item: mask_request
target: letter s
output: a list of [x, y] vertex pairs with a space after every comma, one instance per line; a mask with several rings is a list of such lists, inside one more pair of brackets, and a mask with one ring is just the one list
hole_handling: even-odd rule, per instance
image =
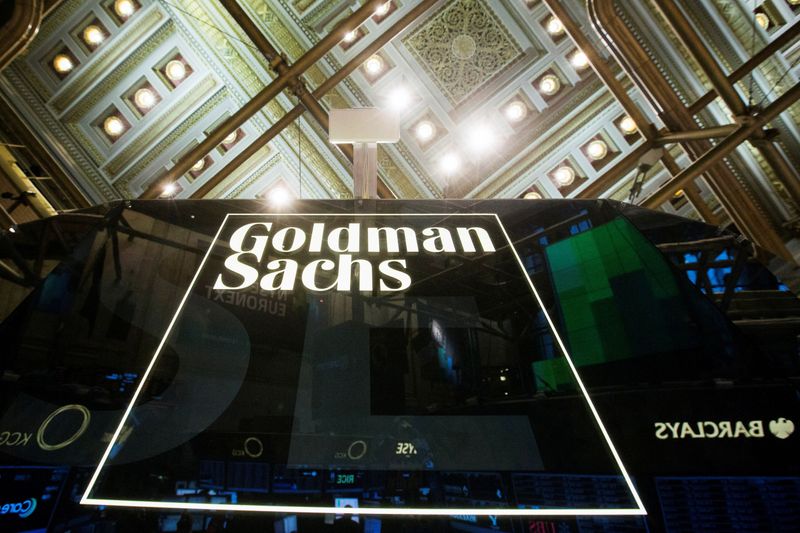
[[379, 272], [389, 278], [397, 281], [400, 283], [398, 287], [391, 287], [385, 283], [383, 279], [380, 280], [379, 285], [381, 291], [401, 291], [410, 287], [411, 283], [411, 277], [405, 272], [392, 267], [391, 264], [396, 263], [404, 269], [407, 268], [407, 263], [405, 259], [390, 259], [381, 262], [379, 265]]
[[240, 261], [240, 257], [244, 255], [253, 255], [258, 263], [260, 262], [266, 249], [267, 241], [269, 237], [265, 235], [259, 235], [253, 236], [254, 244], [250, 249], [245, 250], [243, 247], [244, 240], [247, 236], [250, 229], [255, 226], [260, 225], [266, 227], [267, 231], [271, 229], [273, 223], [267, 222], [256, 222], [243, 225], [232, 234], [230, 241], [230, 248], [236, 252], [228, 257], [224, 263], [226, 269], [239, 275], [242, 277], [242, 282], [237, 286], [229, 286], [225, 284], [222, 278], [222, 274], [218, 275], [213, 287], [214, 290], [239, 290], [247, 287], [255, 283], [258, 279], [259, 275], [257, 269]]
[[655, 437], [661, 440], [664, 440], [668, 438], [666, 431], [667, 428], [665, 423], [655, 423]]

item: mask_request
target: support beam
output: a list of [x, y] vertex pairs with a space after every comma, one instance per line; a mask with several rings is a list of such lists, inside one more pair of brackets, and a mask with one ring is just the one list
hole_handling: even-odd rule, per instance
[[[742, 79], [762, 63], [771, 57], [782, 48], [795, 40], [800, 34], [800, 21], [798, 21], [784, 31], [777, 37], [766, 45], [758, 52], [727, 76], [729, 83], [734, 84]], [[688, 111], [693, 115], [697, 114], [717, 97], [716, 91], [712, 89], [706, 93], [696, 101], [688, 107]]]
[[[437, 2], [437, 0], [422, 0], [419, 4], [366, 46], [363, 50], [344, 65], [340, 69], [313, 91], [312, 96], [318, 100], [326, 94], [359, 67], [371, 56], [379, 50]], [[234, 171], [245, 163], [282, 131], [302, 115], [304, 109], [303, 105], [297, 105], [274, 124], [265, 132], [249, 144], [227, 164], [192, 194], [190, 198], [202, 198], [208, 194]], [[378, 195], [384, 198], [390, 198], [395, 196], [379, 178], [378, 183]]]
[[638, 165], [640, 159], [649, 151], [653, 148], [652, 142], [645, 141], [629, 153], [619, 161], [611, 168], [598, 177], [577, 194], [577, 198], [598, 198], [607, 190], [615, 184]]
[[578, 23], [573, 19], [564, 6], [562, 0], [544, 0], [545, 4], [555, 17], [560, 20], [566, 32], [577, 46], [587, 57], [591, 66], [628, 115], [632, 118], [647, 140], [653, 137], [652, 125], [640, 109], [629, 96], [622, 84], [616, 77], [606, 61], [581, 29]]
[[[250, 39], [269, 62], [270, 68], [279, 76], [289, 76], [290, 66], [239, 4], [236, 0], [221, 0], [222, 5], [245, 32]], [[319, 125], [327, 132], [328, 128], [328, 114], [318, 101], [308, 92], [307, 85], [301, 74], [289, 80], [289, 86], [305, 108]], [[351, 145], [336, 145], [352, 163], [353, 154]]]
[[[543, 0], [553, 15], [560, 20], [567, 33], [580, 50], [585, 53], [593, 69], [626, 112], [634, 121], [645, 138], [648, 149], [653, 147], [656, 136], [655, 128], [647, 119], [645, 115], [631, 98], [606, 61], [581, 29], [578, 23], [573, 19], [560, 0]], [[581, 193], [580, 197], [597, 197], [638, 163], [638, 158], [633, 161], [627, 157], [601, 176]], [[677, 166], [669, 153], [665, 151], [662, 160], [667, 170], [673, 175], [677, 172]], [[702, 198], [697, 195], [688, 199], [701, 216], [710, 212], [707, 206], [701, 206], [695, 202], [703, 202]]]
[[743, 142], [789, 107], [800, 99], [800, 84], [796, 84], [773, 102], [760, 114], [755, 116], [751, 123], [743, 125], [734, 133], [725, 138], [695, 161], [676, 176], [663, 185], [642, 203], [648, 207], [656, 207], [668, 200], [677, 190], [686, 186], [734, 150]]
[[216, 128], [202, 141], [177, 161], [174, 166], [163, 175], [155, 180], [140, 197], [150, 200], [159, 196], [164, 186], [175, 181], [186, 173], [196, 162], [204, 157], [223, 141], [225, 137], [241, 126], [288, 86], [292, 78], [304, 72], [327, 53], [342, 40], [344, 33], [355, 28], [372, 15], [377, 7], [383, 4], [383, 0], [368, 0], [350, 16], [339, 24], [333, 30], [288, 68], [286, 75], [279, 76], [257, 94], [253, 98]]
[[695, 31], [688, 20], [677, 5], [674, 0], [660, 0], [656, 5], [669, 23], [675, 33], [684, 44], [687, 50], [697, 62], [705, 73], [717, 93], [723, 100], [735, 117], [747, 115], [748, 111], [740, 96], [728, 80], [722, 69]]
[[657, 145], [661, 146], [693, 140], [704, 139], [711, 139], [723, 137], [735, 132], [739, 126], [734, 124], [706, 128], [702, 129], [686, 131], [679, 131], [671, 132], [667, 131], [660, 133], [656, 141]]

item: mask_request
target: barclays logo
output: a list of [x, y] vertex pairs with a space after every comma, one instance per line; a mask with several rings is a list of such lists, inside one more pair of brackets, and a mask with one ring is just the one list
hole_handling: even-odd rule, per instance
[[21, 502], [5, 504], [0, 507], [0, 515], [15, 514], [22, 518], [27, 518], [34, 512], [37, 506], [37, 502], [36, 498], [30, 498]]

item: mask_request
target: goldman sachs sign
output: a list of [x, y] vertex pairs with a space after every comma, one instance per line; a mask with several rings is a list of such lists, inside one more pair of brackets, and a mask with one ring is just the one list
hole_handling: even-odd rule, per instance
[[[192, 267], [192, 275], [120, 421], [113, 432], [81, 502], [96, 505], [305, 513], [517, 516], [538, 515], [641, 515], [645, 511], [628, 473], [586, 391], [548, 312], [553, 309], [552, 295], [542, 297], [532, 276], [537, 256], [530, 247], [532, 226], [516, 225], [510, 233], [498, 214], [452, 208], [445, 203], [399, 202], [368, 212], [352, 202], [304, 202], [304, 213], [226, 213], [214, 236], [198, 239], [205, 252]], [[240, 494], [235, 502], [176, 502], [151, 490], [136, 491], [126, 476], [147, 471], [155, 478], [178, 457], [150, 452], [163, 447], [154, 436], [179, 434], [193, 452], [179, 457], [216, 457], [221, 460], [254, 461], [268, 469], [271, 481], [250, 496]], [[510, 494], [508, 484], [568, 471], [601, 475], [616, 493], [562, 502]], [[573, 413], [565, 417], [562, 403], [509, 403], [511, 395], [531, 388], [515, 369], [530, 369], [539, 358], [561, 384], [570, 391]], [[345, 507], [337, 505], [345, 485], [394, 487], [392, 495]], [[158, 417], [139, 413], [142, 405], [158, 406]], [[396, 495], [398, 479], [404, 486], [402, 499]], [[181, 386], [163, 388], [170, 379]], [[564, 442], [580, 442], [565, 449]]]

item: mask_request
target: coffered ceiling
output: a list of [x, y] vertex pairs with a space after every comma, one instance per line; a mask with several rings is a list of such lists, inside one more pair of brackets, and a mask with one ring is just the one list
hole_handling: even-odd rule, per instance
[[[401, 123], [401, 141], [379, 147], [379, 176], [399, 198], [455, 198], [576, 197], [644, 141], [641, 135], [626, 129], [625, 111], [581, 56], [579, 50], [540, 0], [441, 0], [320, 100], [325, 108], [378, 106], [396, 109]], [[219, 124], [243, 106], [274, 78], [267, 61], [218, 1], [208, 0], [131, 0], [132, 13], [121, 15], [114, 1], [65, 0], [47, 16], [29, 49], [0, 74], [0, 91], [7, 104], [26, 121], [92, 202], [136, 197]], [[346, 198], [352, 193], [350, 161], [328, 141], [325, 131], [306, 113], [215, 187], [207, 198], [255, 198], [279, 187], [299, 198]], [[797, 9], [789, 0], [705, 0], [680, 3], [724, 69], [730, 72], [796, 21]], [[291, 65], [360, 5], [353, 0], [239, 0], [248, 15]], [[708, 90], [710, 82], [680, 46], [651, 2], [617, 2], [617, 10], [683, 102], [690, 104]], [[298, 102], [288, 90], [268, 104], [176, 182], [172, 195], [187, 198]], [[311, 91], [415, 6], [415, 0], [394, 0], [348, 35], [342, 31], [342, 42], [305, 73]], [[800, 212], [760, 153], [745, 144], [726, 160], [729, 168], [776, 217], [790, 224]], [[751, 103], [767, 103], [796, 82], [800, 50], [795, 39], [738, 86]], [[661, 128], [658, 113], [620, 71], [591, 27], [584, 1], [566, 0], [562, 4], [613, 68], [649, 121]], [[796, 105], [777, 122], [783, 154], [792, 165], [800, 168], [800, 119]], [[718, 100], [698, 115], [698, 126], [712, 126], [731, 122], [727, 108]], [[625, 200], [636, 170], [631, 167], [599, 194]], [[723, 223], [727, 218], [711, 191], [698, 179], [696, 192]], [[693, 207], [679, 196], [661, 208], [697, 218]], [[643, 194], [669, 177], [660, 165], [646, 176]], [[690, 161], [675, 144], [669, 148], [681, 167]], [[758, 25], [757, 12], [769, 15], [767, 28]]]

